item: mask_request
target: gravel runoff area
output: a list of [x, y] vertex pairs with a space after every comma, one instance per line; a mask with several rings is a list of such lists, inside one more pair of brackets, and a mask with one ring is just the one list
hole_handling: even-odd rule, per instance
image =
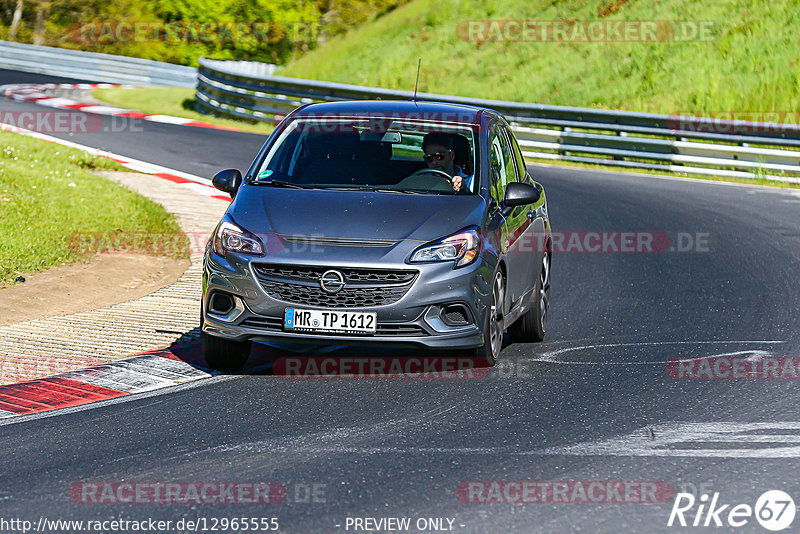
[[205, 242], [227, 207], [227, 202], [206, 196], [155, 176], [125, 172], [106, 172], [102, 174], [159, 203], [176, 216], [181, 227], [191, 240], [191, 265], [177, 281], [141, 298], [88, 311], [27, 321], [0, 327], [0, 385], [19, 382], [84, 368], [91, 365], [118, 360], [146, 351], [197, 340], [199, 336], [202, 255]]

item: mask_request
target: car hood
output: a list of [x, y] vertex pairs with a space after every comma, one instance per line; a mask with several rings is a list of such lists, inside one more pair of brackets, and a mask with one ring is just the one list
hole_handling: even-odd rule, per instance
[[411, 240], [426, 242], [451, 234], [467, 226], [480, 224], [484, 209], [483, 199], [476, 195], [432, 195], [350, 191], [285, 189], [260, 186], [243, 186], [229, 212], [235, 221], [245, 229], [255, 233], [275, 233], [285, 236], [309, 236], [341, 239], [390, 241]]

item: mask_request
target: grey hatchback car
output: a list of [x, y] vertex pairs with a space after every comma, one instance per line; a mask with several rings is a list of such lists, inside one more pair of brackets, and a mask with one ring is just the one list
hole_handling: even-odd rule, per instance
[[492, 109], [434, 102], [404, 101], [353, 101], [305, 105], [287, 115], [265, 142], [244, 177], [234, 168], [217, 173], [213, 186], [230, 194], [233, 200], [209, 241], [204, 258], [201, 338], [204, 357], [212, 368], [241, 369], [249, 358], [252, 341], [446, 349], [495, 364], [507, 329], [514, 342], [542, 341], [547, 329], [550, 284], [551, 232], [544, 189], [528, 174], [519, 145], [505, 119]]

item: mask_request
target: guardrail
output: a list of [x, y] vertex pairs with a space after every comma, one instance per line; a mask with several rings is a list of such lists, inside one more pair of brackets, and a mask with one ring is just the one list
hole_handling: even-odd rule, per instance
[[[538, 160], [554, 160], [729, 177], [758, 178], [800, 183], [800, 126], [794, 124], [762, 123], [622, 111], [533, 104], [419, 93], [419, 100], [451, 102], [488, 107], [501, 112], [512, 125], [526, 158]], [[364, 99], [411, 99], [413, 92], [383, 89], [249, 73], [245, 73], [223, 62], [201, 58], [197, 81], [196, 100], [201, 111], [236, 118], [276, 122], [297, 106], [312, 102]]]
[[100, 82], [141, 85], [161, 85], [187, 87], [195, 87], [197, 77], [197, 69], [190, 67], [137, 58], [18, 43], [5, 41], [0, 41], [0, 68], [5, 68], [24, 71], [71, 77]]

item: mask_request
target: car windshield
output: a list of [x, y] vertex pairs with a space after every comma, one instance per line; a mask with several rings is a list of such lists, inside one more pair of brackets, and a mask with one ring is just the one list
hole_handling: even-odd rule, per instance
[[287, 125], [261, 162], [250, 183], [289, 187], [368, 190], [430, 194], [475, 193], [476, 145], [475, 126], [401, 119], [358, 119], [298, 118]]

